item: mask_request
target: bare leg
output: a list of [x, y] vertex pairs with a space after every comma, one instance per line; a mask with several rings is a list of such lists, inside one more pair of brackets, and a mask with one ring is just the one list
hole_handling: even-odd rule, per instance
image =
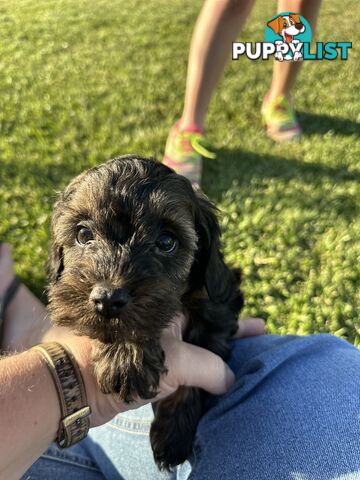
[[[282, 95], [289, 99], [291, 90], [294, 84], [303, 62], [282, 62], [274, 61], [273, 66], [273, 76], [268, 98], [270, 100], [278, 97]], [[278, 13], [290, 11], [295, 13], [299, 13], [304, 16], [306, 20], [310, 23], [313, 33], [314, 31], [321, 3], [321, 0], [278, 0]]]
[[231, 50], [231, 46], [244, 24], [255, 0], [206, 0], [199, 15], [194, 31], [190, 49], [186, 89], [184, 109], [180, 124], [180, 129], [192, 125], [196, 125], [203, 129], [205, 117], [212, 94], [223, 71]]
[[[46, 308], [31, 292], [23, 283], [19, 288], [5, 312], [5, 319], [3, 337], [0, 341], [0, 351], [19, 351], [27, 349], [35, 344], [46, 340], [51, 324]], [[5, 244], [0, 244], [0, 299], [14, 276], [13, 262], [9, 245]], [[54, 328], [60, 333], [65, 330], [59, 327], [53, 327], [51, 332], [54, 332]]]

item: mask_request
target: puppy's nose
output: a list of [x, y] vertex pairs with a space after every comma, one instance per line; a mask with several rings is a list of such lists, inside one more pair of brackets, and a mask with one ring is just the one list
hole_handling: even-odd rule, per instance
[[303, 24], [301, 23], [296, 23], [295, 26], [298, 30], [301, 30], [303, 28]]
[[104, 316], [110, 318], [115, 316], [119, 313], [123, 306], [128, 303], [129, 297], [127, 290], [123, 288], [119, 288], [113, 289], [107, 287], [101, 286], [95, 286], [90, 295], [90, 300], [93, 304], [96, 311], [100, 314]]

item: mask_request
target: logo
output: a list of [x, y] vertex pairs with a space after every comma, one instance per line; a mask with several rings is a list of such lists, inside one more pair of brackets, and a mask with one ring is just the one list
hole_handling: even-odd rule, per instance
[[333, 60], [337, 59], [344, 60], [348, 60], [348, 50], [353, 47], [351, 42], [317, 42], [311, 50], [312, 32], [309, 22], [302, 15], [289, 12], [284, 12], [273, 17], [267, 24], [265, 31], [265, 42], [234, 42], [232, 45], [232, 59], [237, 60], [244, 55], [251, 60], [256, 60], [260, 59], [267, 60], [272, 56], [279, 61], [327, 60]]
[[301, 50], [304, 43], [311, 43], [312, 39], [312, 32], [309, 23], [300, 15], [288, 13], [277, 16], [268, 22], [265, 32], [265, 42], [276, 44], [276, 49], [274, 56], [278, 61], [288, 60], [299, 61], [303, 59], [303, 55]]

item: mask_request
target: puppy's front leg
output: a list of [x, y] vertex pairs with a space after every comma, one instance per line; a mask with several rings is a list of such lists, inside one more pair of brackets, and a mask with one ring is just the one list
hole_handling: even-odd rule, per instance
[[165, 399], [160, 401], [155, 404], [155, 417], [150, 429], [150, 439], [155, 460], [160, 470], [169, 470], [179, 464], [183, 463], [189, 456], [192, 450], [192, 446], [197, 426], [202, 414], [202, 406], [204, 394], [199, 388], [181, 386], [176, 392]]
[[94, 371], [96, 377], [99, 385], [103, 393], [118, 393], [121, 399], [127, 402], [131, 402], [137, 398], [150, 399], [156, 396], [161, 374], [165, 373], [166, 369], [164, 363], [164, 353], [159, 343], [143, 343], [127, 342], [106, 344], [98, 342], [96, 348], [93, 353]]

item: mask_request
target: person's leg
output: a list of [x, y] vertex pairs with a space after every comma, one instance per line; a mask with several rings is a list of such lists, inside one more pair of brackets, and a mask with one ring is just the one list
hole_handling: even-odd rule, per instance
[[209, 409], [200, 422], [194, 447], [191, 474], [187, 464], [179, 468], [178, 479], [209, 479], [216, 480], [221, 478], [263, 480], [330, 480], [341, 479], [354, 480], [360, 477], [360, 351], [345, 341], [329, 335], [314, 335], [305, 337], [289, 336], [263, 336], [238, 340], [233, 349], [230, 365], [236, 374], [237, 382], [227, 394], [211, 401]]
[[[47, 330], [49, 327], [49, 321], [45, 307], [30, 291], [24, 284], [20, 284], [18, 289], [7, 306], [4, 316], [0, 339], [0, 353], [8, 351], [21, 350], [28, 348], [34, 344], [33, 338], [35, 338], [39, 330]], [[0, 303], [15, 275], [10, 246], [8, 244], [0, 243]]]
[[[282, 61], [284, 62], [274, 61], [273, 64], [273, 75], [268, 97], [269, 101], [283, 95], [289, 99], [291, 92], [303, 62], [292, 62]], [[322, 0], [278, 0], [278, 13], [290, 11], [295, 13], [299, 13], [310, 23], [313, 33], [315, 29], [321, 3]]]
[[212, 94], [223, 72], [227, 60], [231, 52], [231, 47], [245, 22], [255, 0], [206, 0], [198, 17], [193, 34], [190, 48], [184, 108], [179, 127], [184, 128], [195, 125], [204, 130], [204, 121]]
[[[267, 127], [267, 132], [270, 137], [279, 142], [291, 140], [300, 137], [301, 131], [295, 113], [291, 105], [291, 93], [303, 62], [281, 61], [273, 61], [273, 72], [271, 84], [268, 92], [264, 100], [262, 111], [263, 117]], [[278, 13], [287, 12], [300, 13], [310, 24], [313, 32], [314, 32], [319, 11], [322, 0], [278, 0]]]
[[104, 425], [90, 430], [87, 438], [73, 447], [61, 451], [53, 444], [33, 465], [23, 476], [22, 480], [32, 479], [73, 480], [168, 480], [175, 477], [167, 472], [159, 472], [153, 458], [149, 437], [150, 426], [154, 415], [150, 404], [136, 410], [117, 415], [113, 420]]
[[[355, 480], [360, 478], [360, 376], [360, 352], [348, 343], [329, 335], [316, 335], [307, 337], [285, 336], [260, 336], [236, 341], [229, 364], [236, 374], [237, 381], [228, 393], [221, 397], [213, 397], [209, 402], [207, 412], [199, 423], [192, 459], [177, 468], [173, 475], [159, 473], [153, 461], [148, 435], [150, 425], [153, 415], [150, 406], [120, 415], [107, 425], [92, 430], [89, 437], [78, 448], [83, 450], [68, 453], [78, 462], [87, 463], [87, 467], [100, 470], [105, 479], [144, 480], [173, 478], [194, 480], [230, 478], [234, 480], [248, 478], [255, 480], [321, 480], [340, 479]], [[42, 462], [51, 461], [55, 466], [57, 453], [50, 451], [36, 464], [31, 472], [37, 479], [36, 473]], [[65, 453], [66, 468], [70, 467], [68, 460]], [[99, 471], [92, 470], [91, 474], [100, 475]], [[45, 468], [50, 468], [51, 464], [42, 463]]]
[[120, 473], [122, 479], [127, 480], [169, 480], [175, 477], [167, 472], [160, 472], [157, 467], [154, 460], [149, 437], [151, 423], [154, 417], [152, 408], [149, 404], [144, 407], [117, 415], [112, 421], [105, 425], [90, 430], [88, 439], [87, 448], [99, 465], [106, 478], [110, 480], [114, 478], [111, 473], [114, 469]]
[[199, 425], [192, 458], [177, 468], [173, 475], [159, 473], [153, 459], [148, 435], [153, 414], [150, 406], [119, 415], [108, 425], [92, 430], [88, 447], [93, 457], [101, 467], [106, 478], [112, 478], [109, 473], [114, 467], [125, 480], [134, 478], [147, 480], [169, 478], [200, 480], [208, 478], [214, 480], [223, 478], [263, 480], [271, 478], [278, 480], [327, 480], [341, 478], [355, 480], [360, 473], [360, 416], [360, 352], [348, 343], [329, 335], [317, 335], [305, 337], [287, 336], [283, 337], [270, 335], [244, 339], [235, 342], [229, 364], [236, 374], [237, 382], [225, 396], [212, 398], [209, 402], [208, 409]]
[[214, 154], [208, 150], [204, 134], [204, 123], [210, 100], [214, 90], [222, 74], [227, 60], [231, 52], [231, 46], [244, 24], [255, 0], [205, 0], [195, 26], [190, 48], [187, 77], [184, 107], [181, 118], [171, 129], [165, 148], [164, 163], [184, 175], [195, 184], [200, 184], [202, 169], [202, 157], [213, 158]]
[[83, 442], [68, 449], [62, 450], [53, 445], [30, 467], [21, 478], [21, 480], [107, 480], [107, 478], [114, 480], [121, 480], [121, 478], [115, 471], [115, 475], [111, 477], [106, 477], [102, 474], [101, 470], [86, 448]]

